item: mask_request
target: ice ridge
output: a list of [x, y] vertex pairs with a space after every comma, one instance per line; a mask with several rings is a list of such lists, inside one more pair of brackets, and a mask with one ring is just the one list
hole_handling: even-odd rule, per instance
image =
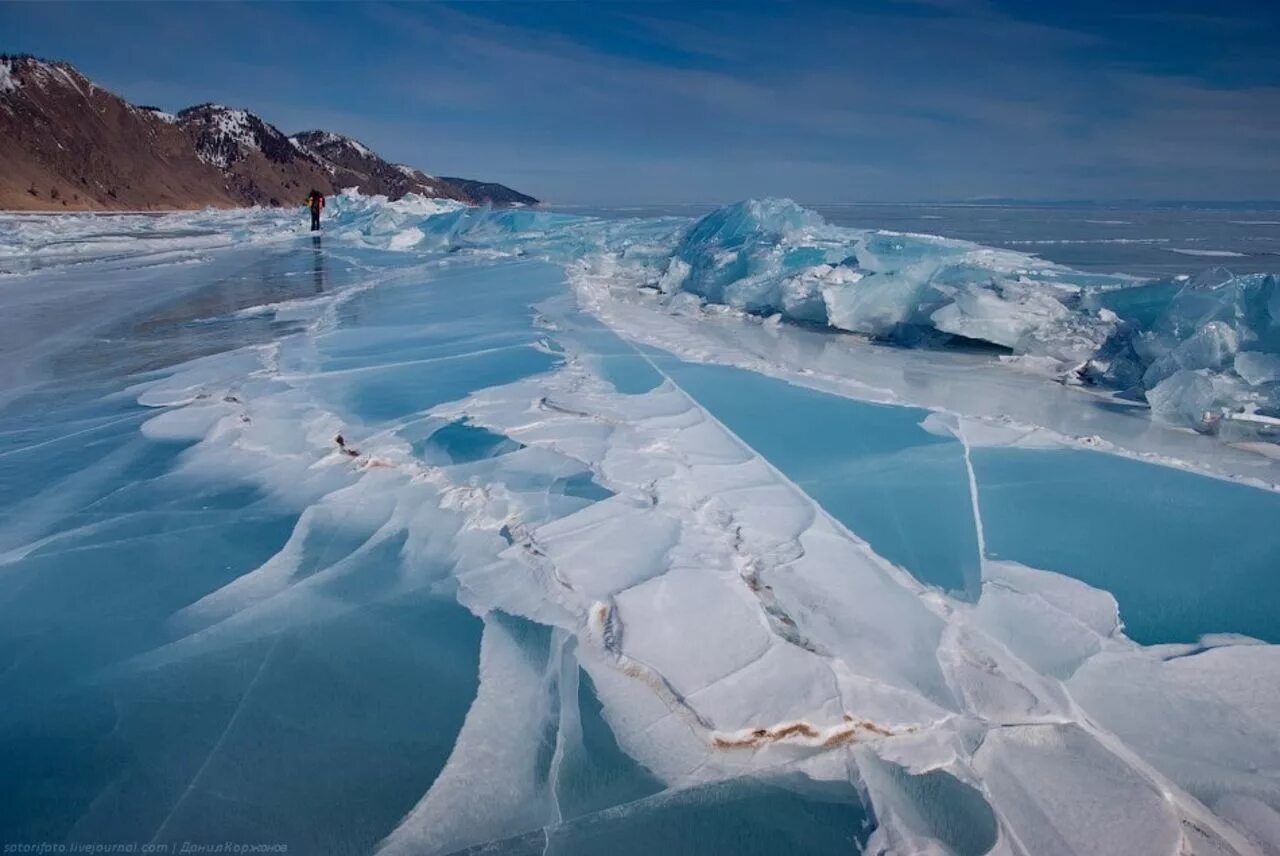
[[346, 237], [386, 249], [450, 252], [459, 250], [542, 257], [567, 265], [606, 268], [616, 281], [654, 290], [673, 308], [690, 299], [766, 317], [859, 334], [875, 341], [916, 348], [987, 348], [1018, 367], [1074, 384], [1090, 385], [1148, 403], [1155, 418], [1236, 440], [1280, 436], [1280, 296], [1273, 273], [1236, 276], [1218, 267], [1194, 277], [1148, 282], [1125, 276], [1084, 273], [1022, 253], [942, 237], [832, 226], [816, 213], [785, 199], [748, 200], [723, 207], [695, 221], [666, 220], [605, 222], [544, 211], [478, 208], [409, 196], [397, 203], [349, 194], [336, 201], [334, 229]]

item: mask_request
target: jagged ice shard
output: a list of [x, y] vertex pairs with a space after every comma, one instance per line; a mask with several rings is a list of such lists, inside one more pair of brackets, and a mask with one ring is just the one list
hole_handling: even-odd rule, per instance
[[0, 401], [0, 830], [7, 841], [284, 842], [296, 853], [762, 853], [1247, 854], [1280, 852], [1280, 493], [1274, 429], [1280, 416], [1280, 300], [1274, 276], [1220, 271], [1159, 283], [1077, 272], [1034, 257], [943, 238], [840, 228], [787, 201], [746, 201], [701, 218], [611, 219], [344, 195], [319, 240], [298, 232], [292, 213], [259, 210], [155, 216], [3, 217]]

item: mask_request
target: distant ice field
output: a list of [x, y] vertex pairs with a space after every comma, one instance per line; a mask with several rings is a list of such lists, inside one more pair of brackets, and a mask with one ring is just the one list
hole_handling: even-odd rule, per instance
[[[1157, 277], [957, 233], [945, 207], [872, 224], [769, 199], [688, 214], [467, 209], [452, 203], [339, 196], [318, 237], [292, 211], [0, 218], [0, 657], [0, 842], [266, 843], [298, 853], [593, 853], [1266, 854], [1280, 850], [1280, 460], [1272, 421], [1280, 378], [1274, 267], [1204, 271], [1203, 258], [1173, 252]], [[1270, 226], [1223, 223], [1215, 241], [1176, 247], [1232, 251]], [[1133, 213], [1087, 211], [1080, 234], [1137, 227]], [[1068, 229], [1002, 213], [1015, 240]], [[1229, 214], [1242, 222], [1280, 219], [1254, 210]]]
[[[806, 205], [840, 226], [933, 234], [1029, 253], [1079, 270], [1153, 277], [1193, 274], [1209, 264], [1227, 261], [1236, 273], [1273, 272], [1280, 268], [1280, 208], [1243, 204], [1234, 205], [1174, 204], [1163, 205], [971, 203], [931, 204], [927, 203], [831, 203]], [[702, 216], [715, 209], [716, 205], [681, 205], [610, 208], [565, 206], [561, 210], [611, 216]]]

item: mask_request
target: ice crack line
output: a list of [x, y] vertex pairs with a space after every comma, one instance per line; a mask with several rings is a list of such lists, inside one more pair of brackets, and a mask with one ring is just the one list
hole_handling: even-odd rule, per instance
[[[685, 699], [658, 670], [623, 653], [621, 649], [622, 624], [616, 605], [611, 602], [599, 601], [591, 607], [592, 632], [625, 673], [648, 684], [673, 712], [692, 722], [715, 749], [758, 748], [769, 743], [780, 743], [822, 751], [865, 740], [897, 736], [915, 728], [895, 731], [868, 720], [845, 714], [842, 722], [831, 726], [817, 726], [804, 721], [787, 722], [773, 726], [729, 732], [720, 731]], [[779, 604], [771, 588], [761, 580], [761, 574], [776, 564], [747, 551], [742, 526], [730, 512], [720, 517], [704, 507], [689, 510], [703, 513], [695, 515], [703, 524], [728, 536], [737, 561], [740, 578], [755, 597], [769, 627], [778, 638], [825, 659], [825, 655], [801, 633], [796, 623]], [[795, 539], [772, 545], [773, 551], [792, 561], [804, 555], [803, 546]], [[579, 410], [557, 407], [558, 412], [597, 422], [601, 417]], [[693, 407], [698, 405], [666, 373], [653, 366]], [[715, 424], [720, 425], [699, 407], [698, 412]], [[690, 462], [681, 460], [687, 468]], [[745, 450], [751, 451], [739, 440]]]
[[265, 654], [252, 681], [246, 689], [222, 733], [210, 751], [205, 760], [154, 834], [150, 842], [154, 844], [158, 841], [189, 796], [192, 794], [213, 760], [218, 754], [238, 721], [257, 685], [264, 673], [284, 634], [276, 634], [271, 646]]
[[987, 556], [985, 534], [981, 513], [978, 483], [971, 456], [971, 447], [964, 433], [963, 425], [959, 417], [955, 417], [956, 421], [951, 431], [963, 446], [963, 454], [967, 475], [971, 506], [977, 542], [980, 575]]

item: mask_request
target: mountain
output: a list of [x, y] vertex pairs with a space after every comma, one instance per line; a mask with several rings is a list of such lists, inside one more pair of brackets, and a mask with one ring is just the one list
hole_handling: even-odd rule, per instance
[[[321, 163], [331, 176], [334, 184], [342, 187], [359, 186], [363, 192], [381, 194], [395, 199], [411, 192], [429, 196], [466, 200], [485, 197], [467, 193], [447, 180], [438, 179], [412, 167], [388, 163], [359, 141], [327, 131], [311, 129], [288, 138], [292, 144]], [[489, 198], [493, 203], [500, 200]]]
[[282, 132], [252, 113], [215, 104], [205, 104], [181, 110], [173, 119], [189, 140], [196, 158], [219, 173], [227, 191], [239, 203], [272, 206], [299, 204], [312, 187], [328, 192], [334, 190], [329, 174], [320, 163], [297, 149]]
[[388, 162], [356, 140], [318, 129], [289, 136], [250, 111], [206, 103], [170, 114], [153, 107], [133, 105], [88, 79], [69, 64], [0, 54], [0, 210], [154, 210], [255, 205], [298, 206], [311, 188], [331, 194], [350, 187], [396, 199], [410, 192], [475, 203], [532, 204], [537, 201], [499, 184], [432, 176], [418, 169]]
[[0, 209], [105, 209], [229, 207], [240, 203], [227, 191], [221, 171], [199, 160], [189, 138], [170, 116], [137, 108], [97, 86], [67, 64], [41, 62], [27, 58], [0, 58], [0, 145], [5, 155], [0, 161]]
[[457, 188], [470, 197], [485, 199], [495, 204], [504, 205], [530, 205], [539, 203], [537, 199], [513, 190], [501, 184], [454, 177], [444, 177], [439, 180]]

